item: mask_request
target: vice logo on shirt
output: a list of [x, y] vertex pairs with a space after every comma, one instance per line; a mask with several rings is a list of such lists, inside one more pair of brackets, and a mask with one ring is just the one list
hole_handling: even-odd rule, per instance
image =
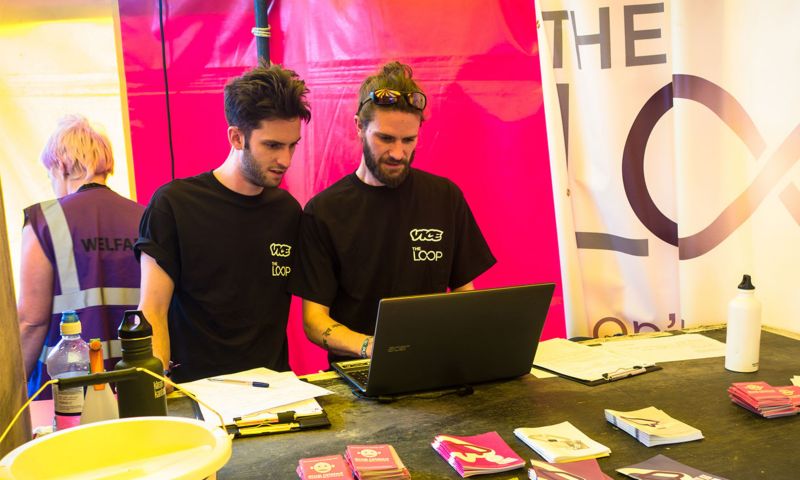
[[[271, 243], [269, 246], [270, 252], [273, 258], [277, 257], [282, 258], [290, 257], [292, 248], [291, 245], [278, 243]], [[271, 266], [271, 275], [274, 277], [287, 277], [291, 271], [291, 267], [287, 265], [281, 265], [278, 260], [273, 260]]]
[[412, 242], [413, 241], [416, 242], [420, 241], [425, 242], [437, 242], [441, 241], [444, 233], [442, 230], [429, 228], [415, 228], [409, 231]]
[[[412, 242], [438, 242], [442, 241], [444, 233], [442, 230], [433, 228], [412, 228], [409, 233]], [[415, 262], [439, 261], [443, 256], [443, 251], [427, 249], [420, 246], [412, 246], [412, 260]]]
[[282, 244], [278, 243], [272, 243], [269, 247], [272, 256], [283, 257], [289, 257], [291, 254], [291, 245]]

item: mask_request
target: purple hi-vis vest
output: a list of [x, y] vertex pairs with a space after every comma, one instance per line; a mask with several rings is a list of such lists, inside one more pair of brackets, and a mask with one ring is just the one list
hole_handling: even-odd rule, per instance
[[[140, 267], [132, 251], [138, 234], [138, 227], [144, 207], [115, 193], [106, 187], [94, 184], [60, 199], [43, 202], [25, 209], [25, 214], [54, 270], [52, 314], [42, 350], [35, 367], [28, 380], [28, 395], [33, 395], [48, 378], [45, 362], [51, 349], [60, 339], [59, 322], [63, 311], [76, 310], [82, 325], [81, 337], [87, 341], [92, 338], [101, 338], [103, 345], [106, 370], [111, 370], [121, 355], [117, 331], [125, 310], [137, 308], [139, 297]], [[37, 398], [49, 398], [51, 394], [49, 388]]]

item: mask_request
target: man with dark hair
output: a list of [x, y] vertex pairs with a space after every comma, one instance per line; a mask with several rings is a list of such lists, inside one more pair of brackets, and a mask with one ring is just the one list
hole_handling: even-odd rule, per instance
[[381, 72], [367, 78], [361, 85], [355, 127], [364, 149], [361, 162], [356, 171], [340, 180], [310, 200], [304, 209], [297, 266], [290, 280], [290, 291], [303, 298], [304, 329], [309, 339], [329, 351], [329, 361], [350, 357], [370, 357], [378, 303], [381, 298], [474, 289], [472, 280], [496, 263], [459, 188], [450, 180], [411, 168], [427, 98], [412, 77], [412, 68], [397, 61], [382, 66]]
[[163, 361], [165, 369], [173, 362], [171, 373], [174, 380], [180, 382], [258, 367], [289, 370], [286, 327], [291, 296], [285, 291], [301, 215], [300, 205], [289, 193], [278, 188], [300, 138], [301, 120], [310, 121], [310, 111], [306, 100], [307, 88], [294, 72], [272, 66], [256, 68], [229, 82], [224, 89], [227, 134], [231, 149], [225, 161], [215, 170], [189, 178], [175, 180], [161, 187], [153, 196], [142, 218], [136, 252], [141, 258], [141, 309], [153, 327], [153, 353]]

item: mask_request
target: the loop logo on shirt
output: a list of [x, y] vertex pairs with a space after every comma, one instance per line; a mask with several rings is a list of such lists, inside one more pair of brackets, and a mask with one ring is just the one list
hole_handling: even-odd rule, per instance
[[271, 275], [274, 277], [287, 277], [291, 271], [291, 267], [287, 265], [281, 265], [275, 257], [284, 258], [291, 256], [291, 245], [278, 243], [270, 243], [269, 249], [273, 259], [271, 266]]
[[443, 256], [443, 252], [438, 250], [426, 250], [421, 247], [415, 247], [412, 247], [412, 257], [413, 261], [417, 262], [424, 261], [436, 261], [440, 260]]
[[[412, 242], [440, 242], [443, 238], [444, 233], [441, 229], [427, 228], [415, 228], [410, 230], [409, 234]], [[443, 252], [439, 250], [426, 249], [421, 246], [412, 246], [412, 260], [416, 262], [439, 261], [443, 256]]]

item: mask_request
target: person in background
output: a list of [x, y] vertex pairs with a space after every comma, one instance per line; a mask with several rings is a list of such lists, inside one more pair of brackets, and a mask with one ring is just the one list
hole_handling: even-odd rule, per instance
[[[70, 115], [63, 118], [45, 146], [41, 158], [57, 198], [33, 205], [25, 209], [22, 236], [21, 276], [18, 310], [21, 345], [28, 382], [28, 395], [33, 395], [48, 378], [44, 362], [51, 348], [61, 339], [59, 325], [61, 312], [75, 309], [81, 321], [83, 339], [98, 338], [102, 340], [107, 369], [111, 369], [121, 356], [117, 330], [125, 310], [135, 308], [139, 300], [139, 266], [133, 253], [137, 230], [144, 207], [119, 195], [106, 186], [106, 178], [113, 173], [114, 160], [109, 139], [93, 127], [85, 117]], [[38, 398], [50, 398], [50, 387]]]
[[311, 199], [304, 210], [297, 268], [292, 273], [289, 291], [303, 298], [304, 331], [309, 339], [329, 351], [329, 361], [352, 357], [370, 357], [378, 303], [381, 298], [474, 289], [472, 281], [494, 264], [495, 260], [459, 188], [450, 180], [412, 168], [427, 98], [413, 79], [411, 67], [392, 61], [362, 83], [354, 122], [362, 147], [361, 161], [357, 169]]
[[273, 66], [256, 68], [229, 82], [223, 91], [230, 153], [217, 169], [189, 178], [175, 180], [163, 186], [154, 194], [143, 216], [136, 248], [142, 267], [142, 293], [140, 308], [152, 325], [154, 354], [161, 359], [174, 381], [181, 382], [259, 367], [281, 371], [289, 369], [286, 328], [291, 297], [286, 289], [301, 213], [300, 204], [288, 193], [279, 187], [301, 136], [301, 121], [310, 121], [310, 110], [305, 98], [308, 91], [304, 82], [292, 71]]

